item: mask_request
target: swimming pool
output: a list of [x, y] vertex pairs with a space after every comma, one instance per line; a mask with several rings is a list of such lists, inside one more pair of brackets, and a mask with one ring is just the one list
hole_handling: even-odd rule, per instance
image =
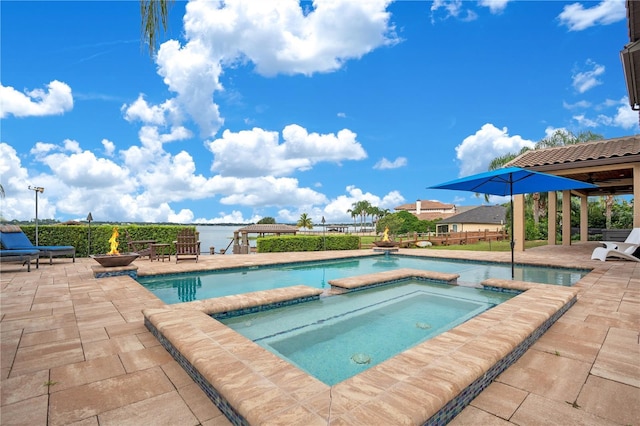
[[370, 368], [421, 342], [425, 341], [466, 321], [514, 296], [509, 294], [475, 288], [432, 283], [422, 280], [409, 279], [401, 282], [331, 297], [323, 297], [318, 300], [256, 313], [227, 318], [218, 320], [268, 350], [331, 386]]
[[[438, 259], [398, 255], [374, 255], [372, 256], [325, 261], [268, 266], [155, 276], [139, 276], [136, 280], [167, 304], [179, 303], [302, 284], [318, 288], [326, 288], [329, 280], [401, 268], [417, 269], [459, 274], [458, 284], [475, 285], [489, 278], [511, 279], [510, 264], [489, 263]], [[588, 271], [579, 269], [552, 268], [527, 265], [515, 265], [515, 280], [570, 286], [584, 276]]]

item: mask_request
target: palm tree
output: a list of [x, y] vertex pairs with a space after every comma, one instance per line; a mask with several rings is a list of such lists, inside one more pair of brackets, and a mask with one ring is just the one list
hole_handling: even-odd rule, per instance
[[5, 196], [5, 192], [3, 187], [1, 183], [0, 186], [0, 198], [4, 198]]
[[356, 228], [356, 219], [358, 215], [358, 213], [354, 210], [356, 209], [349, 209], [348, 208], [347, 213], [349, 213], [351, 217], [354, 221], [354, 232]]
[[[156, 47], [159, 30], [166, 32], [168, 28], [169, 12], [169, 8], [173, 0], [140, 0], [141, 26], [141, 34], [142, 32], [141, 42], [148, 44], [150, 56], [154, 55]], [[160, 29], [160, 23], [162, 27]]]
[[312, 229], [313, 228], [313, 224], [311, 219], [308, 215], [307, 213], [302, 213], [297, 223], [297, 227], [300, 228]]

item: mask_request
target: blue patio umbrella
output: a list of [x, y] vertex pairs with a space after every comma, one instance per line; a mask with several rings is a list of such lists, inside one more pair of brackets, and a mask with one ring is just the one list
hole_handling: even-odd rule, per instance
[[547, 191], [555, 191], [579, 189], [595, 189], [596, 185], [567, 178], [516, 167], [509, 167], [469, 176], [432, 186], [428, 189], [443, 189], [467, 191], [502, 196], [510, 195], [511, 225], [511, 275], [514, 280], [514, 252], [513, 217], [513, 195]]

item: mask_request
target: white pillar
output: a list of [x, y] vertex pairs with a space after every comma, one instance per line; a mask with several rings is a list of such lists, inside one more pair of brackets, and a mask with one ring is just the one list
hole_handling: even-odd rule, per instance
[[550, 191], [548, 194], [548, 245], [556, 245], [557, 223], [557, 193], [554, 191]]
[[564, 190], [562, 193], [562, 246], [571, 245], [571, 192], [568, 190]]
[[581, 195], [580, 198], [580, 242], [588, 242], [588, 199], [587, 195]]
[[640, 164], [634, 164], [633, 169], [633, 190], [634, 200], [633, 207], [634, 205], [633, 218], [633, 228], [640, 227], [640, 201], [635, 201], [640, 199]]
[[513, 220], [513, 235], [515, 242], [515, 251], [525, 251], [525, 222], [524, 195], [519, 194], [514, 196], [513, 201], [514, 199], [514, 212], [512, 220]]

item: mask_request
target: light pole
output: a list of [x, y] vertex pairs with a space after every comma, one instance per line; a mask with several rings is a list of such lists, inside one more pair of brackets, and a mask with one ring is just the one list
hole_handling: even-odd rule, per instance
[[323, 215], [321, 221], [323, 228], [323, 250], [326, 251], [326, 244], [325, 231], [326, 229], [325, 224], [326, 222], [324, 217]]
[[87, 220], [89, 225], [88, 226], [88, 256], [91, 256], [91, 222], [93, 219], [91, 212], [90, 211], [86, 219]]
[[43, 193], [45, 188], [41, 187], [35, 187], [29, 186], [28, 188], [29, 190], [33, 190], [35, 193], [35, 245], [38, 246], [38, 193]]

